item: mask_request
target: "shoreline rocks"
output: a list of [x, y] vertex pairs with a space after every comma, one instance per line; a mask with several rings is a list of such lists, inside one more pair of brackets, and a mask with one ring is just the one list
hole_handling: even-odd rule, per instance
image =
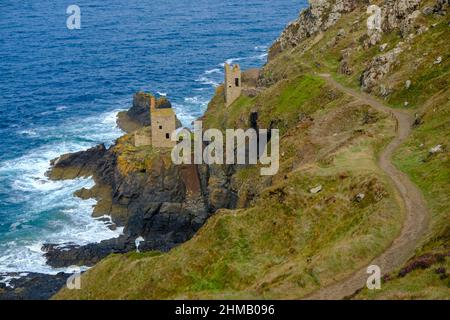
[[[138, 130], [143, 127], [150, 126], [151, 122], [150, 105], [150, 94], [143, 92], [136, 92], [133, 97], [133, 101], [132, 105], [130, 109], [126, 111], [120, 112], [117, 117], [117, 123], [120, 128], [127, 133], [129, 133]], [[156, 102], [157, 107], [166, 108], [170, 108], [171, 104], [169, 100], [165, 97], [160, 97]], [[182, 126], [180, 121], [176, 116], [176, 127], [178, 128]]]
[[59, 273], [55, 275], [32, 273], [0, 273], [0, 279], [8, 278], [7, 283], [0, 282], [0, 300], [48, 300], [55, 294], [65, 285], [67, 280], [70, 276], [70, 274], [63, 273]]
[[[69, 243], [64, 245], [46, 244], [42, 247], [48, 264], [54, 267], [67, 267], [72, 265], [91, 266], [112, 253], [124, 253], [136, 250], [135, 239], [143, 237], [139, 247], [140, 251], [168, 251], [174, 247], [189, 240], [216, 210], [222, 208], [232, 208], [236, 206], [236, 197], [233, 192], [230, 181], [233, 171], [232, 166], [174, 165], [170, 159], [170, 153], [163, 150], [155, 150], [151, 147], [135, 147], [131, 140], [132, 133], [120, 138], [107, 150], [103, 144], [84, 151], [63, 155], [51, 162], [51, 168], [46, 175], [55, 180], [92, 176], [96, 184], [92, 189], [80, 189], [74, 194], [83, 199], [93, 198], [98, 200], [93, 213], [93, 217], [110, 216], [113, 223], [111, 228], [124, 227], [123, 234], [117, 238], [81, 246], [74, 245]], [[145, 94], [135, 94], [133, 106], [127, 114], [137, 127], [146, 122], [140, 118], [150, 116], [143, 111], [146, 107]], [[164, 98], [160, 98], [158, 103], [170, 103]]]

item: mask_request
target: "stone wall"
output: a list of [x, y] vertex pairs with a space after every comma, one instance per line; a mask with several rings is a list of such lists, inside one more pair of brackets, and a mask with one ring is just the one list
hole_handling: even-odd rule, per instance
[[161, 148], [171, 148], [177, 144], [173, 141], [171, 139], [172, 132], [176, 130], [175, 116], [172, 110], [168, 109], [163, 111], [172, 111], [165, 114], [159, 114], [159, 111], [152, 115], [152, 133], [151, 142], [154, 147]]
[[225, 64], [225, 103], [227, 107], [231, 105], [241, 94], [242, 90], [241, 73], [240, 66], [235, 64], [232, 68], [229, 64]]
[[137, 147], [148, 146], [152, 144], [152, 140], [150, 135], [149, 132], [145, 131], [144, 132], [137, 131], [134, 135], [134, 145]]

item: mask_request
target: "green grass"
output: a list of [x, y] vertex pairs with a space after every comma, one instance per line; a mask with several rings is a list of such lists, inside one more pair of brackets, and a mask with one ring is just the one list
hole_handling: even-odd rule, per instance
[[[375, 164], [375, 146], [388, 137], [392, 127], [389, 119], [377, 114], [371, 124], [362, 124], [367, 106], [344, 107], [351, 99], [326, 87], [321, 79], [305, 74], [286, 82], [281, 93], [273, 97], [290, 118], [307, 113], [315, 122], [298, 126], [293, 122], [287, 121], [281, 144], [282, 155], [280, 172], [267, 185], [267, 179], [259, 176], [258, 167], [245, 167], [236, 173], [233, 182], [243, 203], [247, 194], [256, 193], [249, 207], [237, 210], [222, 210], [212, 217], [193, 239], [167, 253], [156, 256], [114, 255], [104, 260], [83, 276], [82, 290], [76, 292], [63, 290], [56, 298], [103, 299], [118, 298], [131, 299], [228, 298], [299, 298], [322, 286], [343, 278], [364, 265], [385, 249], [399, 232], [402, 216], [392, 191]], [[269, 114], [271, 101], [259, 97], [255, 100], [242, 98], [229, 107], [244, 111], [251, 104], [266, 101], [258, 110], [263, 117]], [[322, 158], [331, 156], [332, 162], [324, 166], [318, 164], [315, 151], [312, 155], [304, 148], [307, 140]], [[359, 191], [367, 194], [363, 202], [355, 203], [354, 198]], [[319, 184], [324, 187], [321, 193], [314, 195], [308, 191]], [[362, 128], [364, 133], [355, 133], [355, 128]], [[340, 132], [339, 139], [332, 136], [334, 132]], [[298, 161], [298, 156], [313, 157]], [[268, 91], [274, 93], [276, 86]]]
[[[370, 60], [381, 53], [378, 45], [366, 50], [361, 47], [365, 32], [366, 11], [358, 9], [340, 20], [336, 26], [317, 38], [311, 37], [295, 49], [283, 53], [266, 65], [262, 71], [268, 87], [255, 98], [242, 96], [227, 109], [224, 104], [223, 87], [218, 88], [203, 118], [205, 128], [248, 128], [250, 112], [257, 111], [260, 128], [278, 128], [281, 132], [280, 173], [270, 178], [259, 177], [259, 167], [240, 168], [230, 181], [239, 198], [237, 210], [219, 210], [192, 239], [167, 253], [112, 255], [82, 276], [82, 291], [62, 290], [55, 298], [98, 299], [219, 299], [223, 298], [246, 299], [298, 299], [319, 288], [343, 279], [366, 265], [385, 250], [399, 233], [404, 216], [396, 193], [376, 164], [377, 155], [393, 136], [395, 123], [390, 118], [375, 112], [370, 115], [374, 122], [362, 123], [370, 111], [365, 105], [348, 106], [355, 100], [329, 87], [315, 72], [328, 72], [345, 85], [358, 88], [360, 75]], [[418, 114], [424, 112], [424, 122], [395, 154], [394, 164], [407, 173], [423, 192], [431, 214], [430, 229], [416, 255], [434, 252], [448, 252], [449, 235], [450, 169], [449, 149], [450, 123], [448, 87], [448, 29], [446, 18], [429, 17], [420, 23], [439, 23], [436, 27], [411, 41], [410, 46], [399, 58], [399, 62], [383, 81], [391, 84], [393, 91], [385, 103], [401, 108], [406, 99]], [[355, 298], [373, 299], [382, 298], [409, 299], [448, 298], [448, 280], [440, 279], [434, 270], [439, 266], [449, 269], [448, 260], [425, 270], [416, 270], [401, 278], [393, 276], [391, 280], [383, 283], [381, 291], [362, 290]], [[349, 59], [355, 72], [350, 76], [341, 75], [338, 71], [342, 48], [355, 47]], [[388, 51], [402, 41], [396, 31], [385, 35], [380, 43], [388, 43]], [[129, 150], [125, 142], [123, 151], [131, 161], [138, 161], [141, 150]], [[443, 145], [445, 151], [429, 158], [428, 150], [438, 144]], [[342, 27], [346, 35], [333, 44], [332, 40]], [[309, 189], [322, 185], [322, 193], [310, 194]], [[359, 203], [354, 200], [357, 193], [365, 193], [365, 199]], [[438, 54], [443, 56], [441, 65], [432, 65]], [[409, 79], [413, 82], [410, 89], [405, 89], [404, 82]], [[360, 23], [352, 24], [358, 18]]]
[[[318, 286], [328, 283], [331, 275], [337, 278], [344, 277], [349, 271], [367, 262], [375, 255], [380, 253], [398, 231], [400, 218], [397, 214], [398, 210], [390, 197], [386, 196], [379, 200], [369, 197], [364, 207], [353, 204], [353, 187], [370, 194], [373, 190], [374, 184], [382, 188], [383, 183], [372, 175], [355, 175], [343, 180], [335, 175], [318, 177], [314, 175], [298, 172], [283, 183], [264, 192], [254, 208], [236, 211], [223, 211], [215, 215], [193, 239], [168, 253], [160, 255], [114, 255], [104, 260], [82, 277], [82, 290], [73, 291], [63, 290], [56, 298], [106, 299], [113, 298], [137, 298], [141, 299], [190, 297], [194, 298], [220, 298], [225, 293], [242, 298], [278, 298], [283, 296], [300, 297]], [[325, 191], [317, 195], [310, 195], [308, 189], [321, 183]], [[283, 291], [286, 286], [291, 289], [287, 292]], [[336, 198], [335, 194], [346, 195]]]
[[450, 277], [443, 278], [435, 271], [440, 267], [446, 270], [450, 270], [450, 265], [449, 258], [447, 258], [446, 262], [436, 264], [429, 268], [424, 270], [420, 269], [412, 272], [403, 277], [397, 277], [394, 279], [387, 282], [382, 282], [381, 289], [379, 290], [364, 290], [355, 297], [358, 299], [366, 299], [409, 300], [448, 300], [450, 293]]

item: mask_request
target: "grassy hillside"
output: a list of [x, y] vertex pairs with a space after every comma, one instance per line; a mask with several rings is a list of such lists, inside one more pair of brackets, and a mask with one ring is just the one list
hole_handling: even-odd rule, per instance
[[[234, 118], [231, 111], [224, 125], [230, 126], [247, 118], [246, 112], [258, 110], [261, 121], [277, 121], [281, 129], [281, 168], [278, 174], [270, 179], [260, 177], [257, 168], [245, 168], [238, 171], [234, 183], [239, 192], [240, 203], [251, 204], [248, 208], [233, 211], [221, 210], [208, 222], [192, 240], [166, 254], [132, 254], [111, 256], [86, 273], [83, 279], [83, 289], [79, 291], [62, 291], [57, 298], [230, 298], [298, 298], [327, 283], [340, 279], [367, 263], [386, 248], [399, 231], [403, 215], [394, 192], [376, 165], [376, 152], [392, 135], [394, 124], [390, 117], [380, 114], [325, 85], [324, 81], [306, 72], [269, 88], [260, 96], [252, 99], [242, 98], [229, 108], [242, 108], [242, 114]], [[221, 104], [214, 105], [214, 101], [220, 100], [220, 96], [214, 98], [207, 113], [206, 123], [213, 112], [218, 120]], [[313, 195], [309, 189], [322, 185], [322, 192]], [[272, 114], [272, 103], [277, 103], [282, 112]], [[357, 194], [364, 194], [364, 200], [357, 200]], [[318, 90], [307, 90], [310, 86], [317, 86]], [[296, 108], [291, 107], [289, 103], [296, 103]], [[272, 94], [275, 98], [265, 99]]]
[[[261, 177], [257, 167], [240, 168], [233, 177], [233, 185], [239, 196], [239, 209], [218, 211], [192, 239], [167, 253], [135, 253], [109, 256], [82, 276], [82, 290], [62, 290], [55, 299], [113, 299], [248, 298], [296, 299], [343, 279], [367, 264], [386, 249], [400, 232], [405, 211], [397, 193], [377, 165], [377, 154], [395, 135], [395, 122], [389, 115], [376, 112], [364, 103], [329, 86], [318, 74], [329, 73], [346, 86], [359, 88], [361, 75], [374, 58], [399, 45], [405, 48], [395, 59], [395, 64], [381, 81], [389, 86], [388, 96], [377, 89], [370, 93], [395, 108], [404, 108], [417, 115], [417, 124], [408, 140], [395, 154], [395, 165], [411, 177], [423, 193], [430, 211], [430, 227], [414, 258], [400, 271], [385, 278], [380, 291], [361, 290], [354, 298], [374, 299], [383, 298], [450, 298], [448, 277], [450, 172], [449, 145], [450, 128], [449, 73], [448, 16], [420, 16], [416, 23], [429, 29], [407, 40], [395, 31], [384, 34], [379, 44], [368, 48], [364, 47], [366, 7], [362, 5], [351, 12], [343, 15], [334, 27], [305, 39], [299, 45], [272, 58], [262, 70], [262, 79], [265, 86], [256, 97], [243, 96], [227, 109], [223, 106], [223, 88], [219, 87], [204, 116], [204, 126], [220, 128], [248, 127], [251, 113], [257, 112], [260, 128], [280, 128], [280, 171], [273, 178]], [[343, 50], [353, 48], [345, 57], [353, 72], [342, 73]], [[432, 155], [430, 149], [441, 144], [440, 151]], [[322, 186], [322, 192], [312, 193], [311, 188]], [[424, 0], [421, 8], [433, 2]], [[387, 48], [380, 52], [380, 45], [385, 43]], [[438, 56], [443, 60], [438, 64], [434, 63]]]

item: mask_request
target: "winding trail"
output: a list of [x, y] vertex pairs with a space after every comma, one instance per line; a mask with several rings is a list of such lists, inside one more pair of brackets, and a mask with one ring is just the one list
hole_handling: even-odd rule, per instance
[[[393, 153], [407, 138], [411, 132], [412, 124], [414, 119], [412, 115], [406, 111], [393, 109], [386, 106], [369, 95], [346, 87], [342, 85], [335, 80], [328, 74], [318, 74], [323, 78], [332, 86], [356, 98], [360, 101], [370, 106], [379, 111], [391, 114], [397, 120], [396, 136], [382, 152], [379, 159], [379, 166], [387, 175], [397, 190], [404, 203], [405, 213], [405, 218], [401, 232], [386, 251], [372, 261], [369, 265], [378, 265], [381, 269], [382, 274], [387, 274], [401, 267], [413, 254], [415, 249], [424, 235], [428, 225], [429, 217], [424, 199], [420, 191], [410, 180], [407, 175], [400, 171], [392, 164], [391, 160]], [[322, 300], [327, 299], [333, 300], [342, 299], [353, 294], [359, 289], [364, 287], [369, 276], [366, 272], [367, 268], [363, 268], [342, 281], [320, 289], [305, 298]]]

